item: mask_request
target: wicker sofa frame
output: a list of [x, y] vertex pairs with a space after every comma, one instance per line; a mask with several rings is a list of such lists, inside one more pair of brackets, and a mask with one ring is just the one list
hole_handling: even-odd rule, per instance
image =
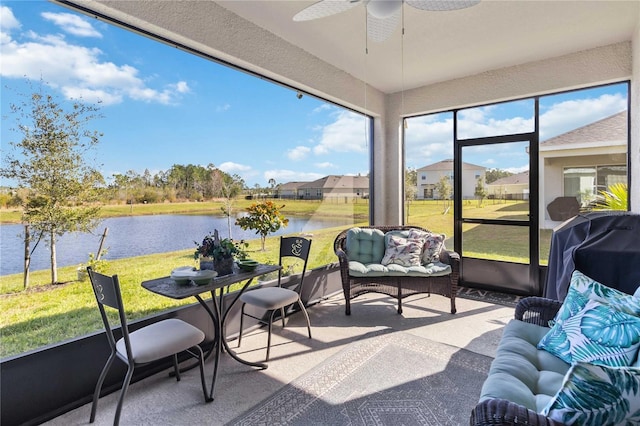
[[[480, 402], [472, 411], [470, 419], [470, 426], [524, 425], [537, 426], [562, 426], [565, 424], [558, 422], [520, 405], [507, 400], [494, 398]], [[534, 296], [521, 299], [515, 308], [514, 319], [541, 326], [548, 326], [549, 321], [553, 319], [561, 306], [562, 302], [555, 300]]]
[[[365, 293], [381, 293], [397, 299], [398, 303], [397, 313], [402, 314], [402, 301], [404, 297], [420, 293], [430, 294], [435, 293], [450, 298], [452, 315], [456, 313], [455, 300], [458, 289], [458, 284], [460, 272], [460, 257], [456, 252], [448, 250], [442, 250], [440, 257], [440, 262], [451, 265], [451, 273], [443, 276], [432, 276], [426, 277], [408, 276], [404, 277], [392, 276], [366, 277], [355, 277], [349, 275], [349, 260], [345, 250], [346, 244], [346, 236], [349, 228], [338, 234], [334, 242], [334, 249], [339, 261], [343, 291], [346, 303], [345, 312], [349, 316], [351, 312], [351, 300]], [[427, 229], [416, 226], [362, 226], [361, 229], [377, 229], [385, 233], [392, 231], [418, 229], [430, 233]]]

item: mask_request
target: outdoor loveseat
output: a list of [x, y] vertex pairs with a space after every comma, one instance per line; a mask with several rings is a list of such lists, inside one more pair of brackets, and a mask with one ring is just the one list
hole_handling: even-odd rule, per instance
[[365, 226], [351, 228], [341, 232], [334, 241], [334, 250], [339, 260], [343, 291], [346, 303], [345, 314], [350, 315], [351, 309], [350, 300], [360, 295], [371, 292], [386, 294], [397, 299], [398, 303], [397, 313], [402, 314], [402, 301], [404, 297], [418, 293], [439, 294], [450, 298], [452, 315], [456, 312], [455, 299], [457, 292], [460, 267], [460, 256], [444, 247], [445, 235], [433, 233], [423, 228], [412, 226]]
[[506, 325], [494, 360], [482, 389], [479, 402], [471, 414], [470, 425], [625, 425], [640, 424], [640, 361], [637, 356], [640, 343], [640, 288], [633, 296], [605, 286], [576, 270], [572, 275], [569, 292], [564, 302], [538, 297], [523, 298], [517, 305], [514, 318]]

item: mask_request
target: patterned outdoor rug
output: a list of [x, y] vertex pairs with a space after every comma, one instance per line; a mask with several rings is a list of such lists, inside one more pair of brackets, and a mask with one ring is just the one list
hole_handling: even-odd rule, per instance
[[283, 388], [230, 423], [236, 425], [468, 425], [470, 411], [477, 403], [482, 384], [486, 377], [492, 358], [465, 350], [421, 338], [407, 333], [385, 330], [377, 335], [355, 342]]
[[488, 290], [474, 289], [476, 288], [459, 287], [458, 290], [457, 297], [460, 297], [475, 300], [491, 303], [504, 305], [506, 306], [515, 307], [519, 300], [523, 298], [524, 296], [502, 293]]

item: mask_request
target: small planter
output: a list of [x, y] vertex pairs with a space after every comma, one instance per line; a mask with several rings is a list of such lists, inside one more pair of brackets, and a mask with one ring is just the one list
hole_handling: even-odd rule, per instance
[[233, 273], [234, 260], [233, 256], [228, 258], [218, 259], [214, 259], [214, 270], [218, 272], [218, 276], [228, 275]]

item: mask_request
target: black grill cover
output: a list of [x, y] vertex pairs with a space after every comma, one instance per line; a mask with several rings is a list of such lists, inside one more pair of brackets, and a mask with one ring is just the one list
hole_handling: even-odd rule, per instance
[[550, 298], [563, 301], [567, 293], [572, 272], [576, 269], [600, 283], [632, 295], [640, 285], [640, 214], [625, 212], [592, 212], [573, 217], [554, 229], [552, 239], [544, 291], [544, 296]]

